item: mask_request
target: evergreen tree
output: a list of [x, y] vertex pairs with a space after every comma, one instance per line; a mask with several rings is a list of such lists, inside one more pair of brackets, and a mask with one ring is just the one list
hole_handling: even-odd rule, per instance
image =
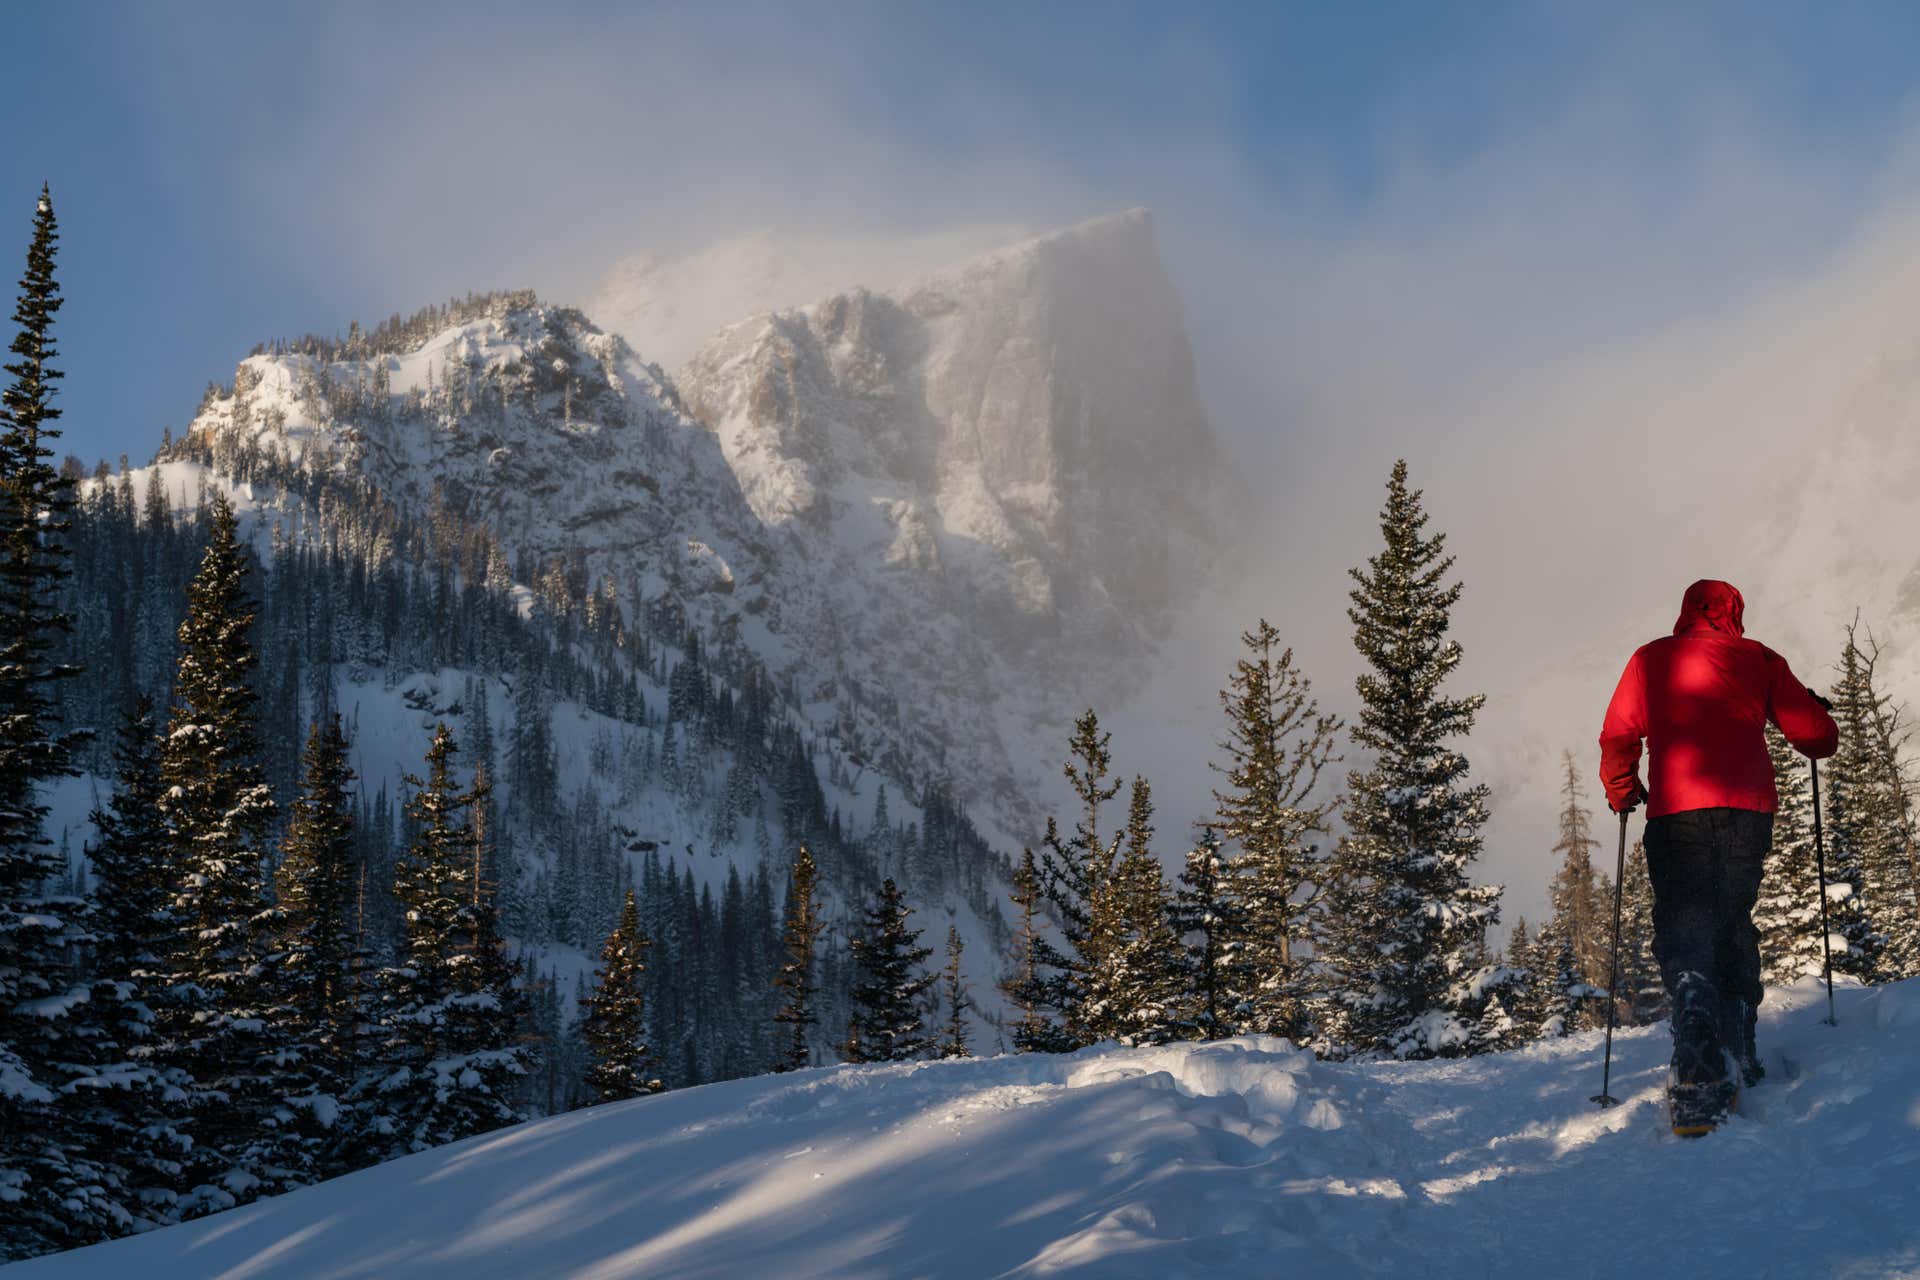
[[1610, 937], [1610, 885], [1597, 873], [1591, 857], [1599, 842], [1592, 836], [1591, 819], [1573, 752], [1563, 752], [1562, 806], [1559, 814], [1558, 837], [1552, 851], [1558, 858], [1558, 866], [1550, 884], [1551, 927], [1569, 941], [1573, 948], [1575, 968], [1584, 981], [1597, 986], [1606, 983]]
[[1038, 868], [1041, 887], [1060, 931], [1061, 943], [1057, 947], [1047, 935], [1036, 935], [1033, 944], [1037, 968], [1044, 971], [1039, 1003], [1052, 1012], [1065, 1044], [1076, 1047], [1099, 1040], [1099, 1029], [1090, 1023], [1087, 1010], [1089, 976], [1104, 962], [1100, 949], [1110, 931], [1096, 917], [1120, 842], [1117, 835], [1111, 842], [1101, 834], [1101, 808], [1120, 791], [1120, 781], [1106, 782], [1111, 772], [1110, 734], [1101, 731], [1096, 714], [1090, 709], [1077, 719], [1064, 772], [1083, 811], [1071, 838], [1063, 838], [1054, 819], [1048, 818]]
[[1229, 725], [1222, 747], [1228, 762], [1212, 766], [1225, 776], [1227, 788], [1214, 793], [1218, 831], [1240, 849], [1228, 872], [1244, 932], [1234, 937], [1232, 1024], [1235, 1032], [1260, 1032], [1304, 1040], [1308, 1025], [1305, 975], [1316, 851], [1312, 839], [1325, 833], [1335, 800], [1314, 798], [1322, 770], [1332, 760], [1340, 719], [1320, 713], [1307, 680], [1294, 665], [1291, 648], [1275, 653], [1279, 633], [1264, 619], [1241, 639], [1248, 655], [1238, 660], [1220, 697]]
[[810, 1028], [819, 1021], [815, 999], [820, 991], [815, 978], [815, 945], [824, 927], [819, 918], [819, 905], [816, 897], [817, 869], [809, 850], [802, 844], [794, 863], [787, 896], [782, 935], [784, 958], [774, 984], [781, 1001], [772, 1021], [791, 1029], [772, 1070], [782, 1072], [803, 1069], [811, 1065]]
[[180, 931], [164, 986], [169, 993], [159, 1025], [165, 1059], [195, 1079], [201, 1088], [187, 1173], [189, 1214], [212, 1211], [301, 1181], [300, 1171], [283, 1164], [291, 1114], [285, 1097], [284, 1026], [270, 1007], [275, 993], [263, 890], [266, 843], [276, 808], [261, 770], [253, 677], [257, 659], [249, 635], [256, 614], [248, 592], [249, 563], [226, 495], [216, 492], [210, 508], [211, 541], [187, 590], [187, 615], [180, 626], [174, 710], [162, 742], [160, 811], [167, 827], [177, 877], [170, 912]]
[[1019, 925], [1013, 941], [1013, 967], [1000, 984], [1000, 989], [1019, 1014], [1011, 1039], [1018, 1052], [1066, 1052], [1076, 1047], [1061, 1026], [1048, 1016], [1049, 982], [1043, 966], [1052, 954], [1042, 933], [1044, 925], [1041, 909], [1045, 896], [1042, 873], [1031, 849], [1027, 849], [1014, 875], [1011, 898], [1019, 914]]
[[1643, 843], [1636, 840], [1629, 851], [1623, 892], [1620, 949], [1620, 996], [1626, 1006], [1623, 1020], [1629, 1025], [1646, 1025], [1668, 1017], [1669, 1002], [1653, 947], [1653, 896]]
[[1850, 954], [1846, 970], [1874, 981], [1892, 981], [1920, 973], [1920, 876], [1906, 758], [1908, 732], [1902, 711], [1879, 689], [1877, 666], [1881, 650], [1869, 631], [1863, 645], [1858, 619], [1847, 626], [1840, 681], [1834, 689], [1834, 715], [1842, 731], [1839, 751], [1822, 772], [1831, 801], [1830, 841], [1839, 865], [1857, 870], [1857, 880], [1850, 879], [1863, 900], [1853, 906], [1869, 920], [1873, 939], [1868, 957]]
[[643, 984], [646, 952], [650, 944], [640, 926], [635, 893], [627, 891], [620, 920], [603, 947], [601, 965], [581, 1019], [580, 1030], [592, 1064], [585, 1080], [600, 1102], [616, 1101], [661, 1091], [662, 1081], [650, 1076], [650, 1052], [645, 1042], [645, 1010]]
[[1199, 1040], [1215, 1040], [1235, 1033], [1233, 976], [1237, 965], [1238, 950], [1248, 931], [1238, 900], [1230, 893], [1218, 836], [1209, 826], [1198, 843], [1188, 854], [1169, 911], [1173, 931], [1185, 942], [1186, 973], [1184, 1021]]
[[116, 745], [117, 787], [106, 806], [91, 813], [96, 839], [89, 852], [94, 884], [90, 922], [96, 940], [88, 1006], [102, 1036], [85, 1087], [68, 1091], [61, 1123], [91, 1151], [113, 1154], [130, 1217], [113, 1225], [142, 1227], [160, 1222], [171, 1204], [190, 1142], [179, 1127], [179, 1100], [192, 1096], [193, 1084], [181, 1071], [157, 1061], [153, 1049], [155, 1013], [162, 994], [157, 983], [173, 940], [171, 847], [159, 807], [161, 787], [158, 729], [152, 700], [142, 695], [124, 717]]
[[946, 962], [941, 975], [941, 1001], [946, 1011], [943, 1033], [936, 1048], [937, 1056], [943, 1058], [963, 1058], [971, 1056], [966, 1015], [973, 1005], [964, 980], [962, 966], [964, 944], [957, 927], [950, 925], [946, 947]]
[[1474, 1054], [1501, 1052], [1517, 1047], [1523, 1042], [1518, 1025], [1508, 1012], [1499, 995], [1495, 993], [1489, 996], [1474, 1030], [1471, 1050]]
[[141, 694], [122, 722], [115, 748], [117, 787], [104, 808], [96, 807], [89, 818], [97, 837], [88, 854], [94, 877], [94, 915], [99, 936], [93, 952], [97, 975], [144, 986], [158, 969], [174, 935], [170, 907], [173, 892], [169, 834], [161, 813], [162, 784], [159, 733], [153, 701]]
[[861, 933], [849, 943], [859, 977], [851, 989], [853, 1008], [847, 1039], [838, 1047], [845, 1062], [898, 1062], [921, 1056], [933, 1047], [933, 1040], [926, 1035], [923, 1014], [924, 997], [939, 975], [920, 970], [932, 949], [917, 945], [921, 931], [907, 927], [912, 910], [891, 877], [882, 882], [877, 900], [866, 909]]
[[1467, 782], [1468, 761], [1451, 742], [1469, 732], [1484, 697], [1444, 698], [1439, 687], [1460, 662], [1461, 645], [1447, 637], [1450, 611], [1460, 596], [1461, 584], [1444, 585], [1454, 561], [1444, 554], [1444, 534], [1426, 535], [1420, 491], [1408, 489], [1405, 461], [1393, 469], [1380, 522], [1384, 546], [1354, 578], [1349, 615], [1357, 648], [1369, 668], [1356, 681], [1363, 709], [1353, 739], [1374, 756], [1371, 769], [1350, 773], [1345, 818], [1350, 835], [1337, 846], [1323, 940], [1332, 977], [1331, 1038], [1358, 1051], [1408, 1057], [1451, 1056], [1468, 1050], [1478, 1015], [1474, 957], [1484, 951], [1486, 929], [1498, 920], [1499, 887], [1473, 885], [1467, 875], [1481, 848], [1488, 788]]
[[446, 724], [437, 727], [427, 754], [427, 778], [407, 777], [414, 792], [405, 809], [414, 829], [413, 841], [396, 865], [394, 893], [403, 911], [405, 934], [400, 964], [381, 972], [382, 1073], [371, 1098], [372, 1134], [390, 1138], [392, 1155], [420, 1151], [517, 1122], [521, 1117], [513, 1103], [518, 1078], [526, 1073], [525, 1050], [516, 1033], [521, 1011], [512, 969], [502, 953], [493, 904], [481, 874], [482, 851], [470, 818], [481, 793], [458, 788], [455, 773], [458, 745]]
[[0, 1202], [8, 1206], [0, 1231], [0, 1261], [92, 1239], [113, 1212], [88, 1191], [102, 1176], [63, 1141], [50, 1109], [67, 1080], [61, 1067], [79, 1031], [75, 1012], [84, 997], [66, 958], [82, 939], [80, 905], [54, 891], [67, 869], [44, 831], [46, 783], [73, 774], [78, 734], [61, 731], [56, 718], [56, 687], [76, 671], [56, 661], [58, 646], [73, 624], [58, 604], [65, 577], [71, 484], [49, 463], [55, 431], [53, 320], [62, 303], [54, 273], [57, 233], [50, 194], [42, 188], [13, 319], [18, 328], [5, 369], [11, 380], [0, 397]]
[[337, 714], [311, 727], [303, 758], [302, 794], [294, 803], [276, 878], [279, 893], [280, 977], [288, 1036], [300, 1046], [295, 1069], [301, 1077], [298, 1096], [306, 1100], [300, 1129], [315, 1173], [337, 1172], [324, 1159], [340, 1099], [348, 1092], [355, 1078], [362, 956], [356, 907], [359, 890], [351, 786], [355, 777], [347, 761], [348, 743]]
[[1882, 708], [1867, 655], [1857, 646], [1851, 627], [1841, 657], [1840, 678], [1832, 690], [1833, 715], [1840, 731], [1838, 749], [1822, 773], [1826, 850], [1828, 918], [1834, 970], [1868, 983], [1886, 978], [1889, 962], [1888, 937], [1877, 928], [1875, 902], [1868, 897], [1871, 870], [1886, 866], [1897, 819], [1878, 752], [1872, 721]]
[[1153, 808], [1148, 783], [1136, 777], [1131, 792], [1124, 851], [1098, 892], [1090, 933], [1097, 962], [1088, 968], [1084, 1020], [1092, 1035], [1130, 1045], [1160, 1043], [1188, 1031], [1181, 1018], [1185, 981], [1182, 947], [1170, 920], [1168, 897], [1163, 873], [1151, 850]]
[[1787, 984], [1810, 974], [1819, 975], [1823, 969], [1818, 879], [1813, 837], [1809, 770], [1778, 729], [1768, 725], [1766, 734], [1779, 802], [1774, 815], [1772, 850], [1767, 859], [1752, 921], [1759, 932], [1763, 980], [1770, 984]]

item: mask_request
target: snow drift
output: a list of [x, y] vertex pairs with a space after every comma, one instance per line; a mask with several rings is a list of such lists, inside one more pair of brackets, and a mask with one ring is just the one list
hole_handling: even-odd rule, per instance
[[439, 1149], [189, 1225], [18, 1265], [7, 1277], [418, 1277], [1040, 1276], [1331, 1275], [1910, 1275], [1920, 1268], [1920, 981], [1840, 992], [1838, 1028], [1821, 1025], [1825, 997], [1815, 982], [1769, 993], [1760, 1033], [1770, 1075], [1723, 1130], [1696, 1143], [1670, 1137], [1663, 1108], [1665, 1027], [1633, 1029], [1616, 1037], [1615, 1109], [1600, 1113], [1587, 1099], [1599, 1085], [1599, 1032], [1469, 1061], [1330, 1065], [1274, 1039], [882, 1067], [840, 1068], [725, 1083], [562, 1116]]

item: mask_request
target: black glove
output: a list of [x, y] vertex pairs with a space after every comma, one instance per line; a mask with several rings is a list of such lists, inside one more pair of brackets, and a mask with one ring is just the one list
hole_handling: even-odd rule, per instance
[[1807, 687], [1807, 692], [1811, 698], [1825, 710], [1831, 712], [1833, 708], [1832, 702], [1827, 698], [1820, 694], [1811, 687]]

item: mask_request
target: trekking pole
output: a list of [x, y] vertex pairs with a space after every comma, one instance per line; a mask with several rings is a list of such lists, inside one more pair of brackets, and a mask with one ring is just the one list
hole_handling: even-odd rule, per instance
[[1824, 863], [1824, 846], [1820, 804], [1817, 760], [1810, 759], [1814, 830], [1816, 845], [1816, 862], [1819, 884], [1823, 955], [1823, 968], [1829, 1003], [1829, 1015], [1824, 1024], [1837, 1026], [1837, 1016], [1835, 1012], [1828, 917], [1827, 887]]
[[1620, 972], [1620, 941], [1625, 852], [1629, 813], [1623, 810], [1620, 814], [1620, 829], [1616, 868], [1611, 962], [1606, 1040], [1603, 1070], [1603, 1087], [1601, 1093], [1590, 1098], [1603, 1109], [1618, 1104], [1619, 1100], [1609, 1093], [1610, 1079], [1611, 1045], [1617, 1018], [1617, 994]]

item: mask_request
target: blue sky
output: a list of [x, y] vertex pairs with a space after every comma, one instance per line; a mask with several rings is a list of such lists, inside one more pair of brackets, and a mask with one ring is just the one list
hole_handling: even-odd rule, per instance
[[[38, 182], [52, 181], [62, 224], [68, 445], [83, 456], [149, 455], [162, 424], [182, 425], [203, 387], [263, 337], [342, 327], [467, 289], [524, 284], [578, 294], [619, 254], [773, 224], [893, 232], [983, 221], [1040, 224], [1140, 202], [1154, 206], [1190, 308], [1205, 313], [1241, 273], [1214, 264], [1223, 255], [1319, 261], [1359, 248], [1394, 258], [1472, 259], [1475, 231], [1512, 217], [1515, 271], [1536, 276], [1577, 260], [1586, 288], [1586, 324], [1625, 330], [1739, 290], [1759, 271], [1829, 251], [1883, 195], [1911, 124], [1918, 10], [1909, 5], [1652, 7], [1472, 4], [796, 6], [51, 4], [7, 5], [0, 254], [22, 250]], [[1236, 413], [1232, 344], [1210, 353], [1204, 318], [1195, 331], [1229, 418]], [[1723, 181], [1738, 193], [1738, 221], [1718, 202]], [[1233, 316], [1275, 304], [1266, 296], [1225, 307]], [[1472, 285], [1455, 281], [1451, 306], [1473, 301]]]

